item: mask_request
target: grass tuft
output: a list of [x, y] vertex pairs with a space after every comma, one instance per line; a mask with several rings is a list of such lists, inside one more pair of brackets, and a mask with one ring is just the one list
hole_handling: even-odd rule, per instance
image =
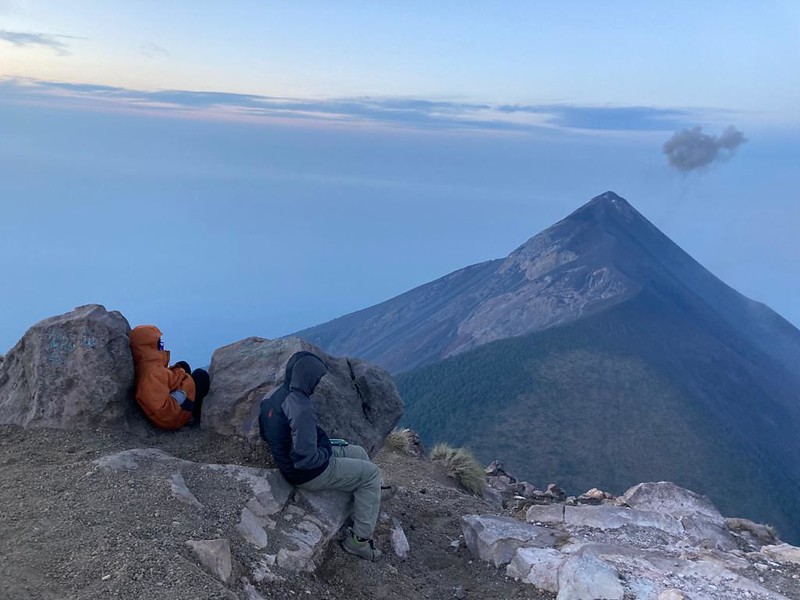
[[413, 454], [414, 440], [415, 442], [416, 435], [411, 429], [407, 428], [398, 429], [396, 428], [388, 434], [385, 441], [385, 445], [390, 449], [405, 454]]
[[470, 451], [465, 448], [456, 448], [444, 443], [438, 443], [431, 449], [430, 460], [443, 464], [449, 476], [453, 478], [466, 490], [475, 495], [481, 495], [486, 487], [485, 473], [481, 465]]

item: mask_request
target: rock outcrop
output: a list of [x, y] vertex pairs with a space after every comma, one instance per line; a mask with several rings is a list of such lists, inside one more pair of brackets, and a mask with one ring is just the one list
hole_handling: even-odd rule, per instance
[[[623, 599], [656, 600], [687, 598], [694, 600], [724, 600], [739, 598], [782, 600], [800, 597], [800, 549], [786, 544], [763, 545], [758, 539], [776, 541], [772, 535], [766, 535], [754, 524], [743, 523], [740, 519], [727, 521], [736, 528], [729, 529], [724, 518], [708, 499], [669, 482], [639, 484], [628, 490], [623, 497], [609, 501], [602, 492], [585, 496], [603, 496], [604, 505], [578, 504], [570, 497], [568, 503], [530, 504], [521, 514], [526, 520], [472, 515], [462, 517], [462, 528], [467, 546], [475, 556], [506, 570], [506, 575], [556, 594], [559, 600]], [[763, 575], [768, 571], [775, 576], [770, 582]]]
[[335, 492], [311, 493], [291, 487], [276, 470], [230, 465], [198, 463], [177, 458], [159, 449], [131, 449], [94, 460], [94, 469], [89, 476], [100, 471], [130, 485], [135, 483], [171, 493], [175, 504], [174, 514], [194, 523], [193, 536], [199, 531], [217, 535], [212, 539], [186, 539], [184, 543], [190, 547], [204, 567], [225, 583], [230, 576], [232, 567], [244, 572], [249, 584], [279, 580], [299, 571], [313, 571], [323, 550], [340, 529], [349, 515], [351, 502], [350, 494]]
[[65, 314], [46, 319], [31, 327], [0, 363], [0, 423], [35, 427], [84, 428], [95, 426], [120, 426], [132, 419], [139, 420], [133, 398], [134, 372], [128, 337], [130, 330], [127, 320], [117, 311], [110, 312], [100, 305], [85, 305]]
[[298, 337], [273, 340], [251, 337], [221, 348], [214, 352], [210, 366], [211, 390], [204, 403], [203, 426], [224, 435], [240, 435], [252, 440], [258, 437], [258, 417], [261, 399], [282, 384], [286, 362], [296, 352], [306, 350], [319, 355], [329, 367], [329, 372], [323, 379], [314, 395], [318, 421], [330, 436], [343, 438], [363, 446], [371, 455], [381, 447], [384, 439], [402, 415], [403, 405], [392, 379], [386, 371], [361, 360], [334, 357]]

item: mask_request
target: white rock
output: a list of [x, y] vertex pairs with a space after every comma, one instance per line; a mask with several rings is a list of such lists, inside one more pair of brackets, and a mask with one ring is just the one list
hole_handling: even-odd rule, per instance
[[531, 505], [526, 512], [526, 521], [530, 523], [538, 522], [552, 524], [563, 523], [564, 519], [565, 505], [556, 503], [547, 505]]
[[565, 506], [564, 520], [567, 525], [591, 527], [605, 530], [621, 528], [626, 525], [655, 528], [674, 535], [680, 535], [684, 533], [684, 528], [676, 518], [651, 511], [636, 510], [608, 505], [600, 506]]
[[786, 564], [800, 564], [800, 548], [791, 545], [786, 543], [767, 546], [762, 547], [761, 552], [776, 562]]
[[679, 590], [672, 588], [674, 589], [668, 589], [661, 592], [658, 597], [658, 600], [685, 600], [686, 596]]
[[171, 490], [174, 497], [180, 501], [196, 508], [202, 508], [202, 505], [188, 488], [181, 473], [178, 472], [171, 475], [170, 479], [171, 485]]
[[545, 528], [523, 522], [510, 517], [505, 517], [482, 515], [468, 515], [461, 518], [462, 526], [466, 544], [472, 554], [499, 567], [510, 562], [517, 548], [524, 546], [531, 547], [551, 547], [558, 538], [554, 532]]
[[567, 558], [562, 553], [554, 549], [544, 548], [519, 548], [506, 569], [506, 575], [533, 585], [540, 589], [552, 592], [558, 592], [558, 571]]
[[685, 516], [702, 518], [725, 528], [725, 520], [718, 510], [708, 498], [669, 482], [649, 482], [639, 484], [627, 490], [623, 497], [626, 503], [632, 508], [643, 510], [648, 510], [680, 518]]
[[624, 600], [624, 589], [615, 570], [612, 566], [590, 553], [586, 552], [581, 552], [568, 558], [560, 569], [558, 577], [558, 591], [557, 600]]
[[239, 524], [237, 525], [237, 529], [242, 536], [246, 540], [259, 549], [266, 547], [268, 543], [268, 536], [259, 518], [249, 509], [245, 507], [242, 511]]
[[393, 522], [393, 526], [390, 537], [393, 550], [399, 558], [405, 558], [410, 549], [408, 541], [401, 524], [395, 519]]
[[186, 543], [194, 552], [203, 566], [204, 566], [224, 583], [227, 583], [230, 577], [232, 568], [229, 541], [226, 539], [218, 539], [214, 540], [188, 540]]

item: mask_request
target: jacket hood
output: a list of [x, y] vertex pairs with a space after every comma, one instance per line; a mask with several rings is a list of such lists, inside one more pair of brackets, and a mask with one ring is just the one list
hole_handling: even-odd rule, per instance
[[295, 389], [304, 393], [309, 396], [312, 395], [315, 389], [324, 375], [328, 372], [327, 366], [322, 359], [310, 352], [301, 352], [292, 356], [287, 364], [287, 380], [290, 381], [290, 389]]
[[162, 338], [162, 333], [157, 327], [150, 325], [142, 325], [134, 328], [130, 335], [130, 345], [135, 364], [137, 365], [149, 362], [156, 362], [165, 366], [169, 364], [170, 351], [163, 351], [158, 349], [158, 341]]

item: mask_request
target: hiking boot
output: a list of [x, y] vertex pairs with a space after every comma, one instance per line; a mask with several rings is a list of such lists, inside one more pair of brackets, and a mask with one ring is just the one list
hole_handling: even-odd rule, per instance
[[379, 549], [375, 548], [374, 543], [372, 539], [367, 539], [362, 541], [351, 532], [348, 533], [341, 544], [342, 548], [347, 552], [373, 562], [377, 561], [381, 558], [382, 553]]

